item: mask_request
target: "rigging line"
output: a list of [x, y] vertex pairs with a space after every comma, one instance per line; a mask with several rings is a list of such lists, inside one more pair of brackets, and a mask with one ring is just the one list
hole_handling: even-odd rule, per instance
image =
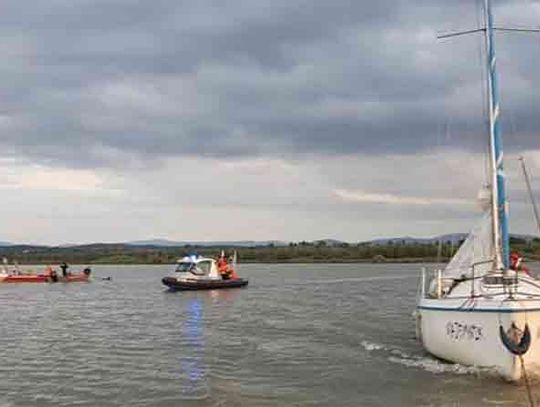
[[523, 355], [519, 355], [519, 357], [521, 364], [521, 368], [523, 376], [529, 404], [530, 407], [535, 407], [534, 398], [533, 400], [532, 392], [526, 368], [525, 367], [525, 363], [523, 357]]
[[[507, 132], [506, 131], [507, 139], [511, 142], [508, 144], [515, 146], [519, 145], [517, 141], [518, 141], [516, 127], [514, 110], [511, 106], [507, 104], [506, 107], [506, 112], [505, 117], [509, 124], [509, 128]], [[507, 196], [510, 200], [510, 188], [507, 188]]]
[[464, 309], [467, 304], [468, 304], [471, 299], [470, 295], [469, 297], [467, 297], [463, 303], [457, 308], [459, 309]]
[[447, 145], [449, 145], [451, 140], [451, 118], [447, 116], [447, 120], [445, 124], [445, 128], [444, 141], [442, 144]]
[[530, 200], [532, 205], [533, 210], [535, 219], [540, 232], [540, 215], [539, 215], [536, 203], [532, 189], [528, 172], [526, 168], [526, 167], [523, 155], [519, 159], [521, 163], [522, 170]]
[[[450, 119], [448, 112], [443, 122], [438, 125], [437, 129], [437, 133], [436, 135], [437, 139], [436, 146], [439, 148], [445, 145], [449, 145]], [[447, 109], [443, 110], [447, 111]]]

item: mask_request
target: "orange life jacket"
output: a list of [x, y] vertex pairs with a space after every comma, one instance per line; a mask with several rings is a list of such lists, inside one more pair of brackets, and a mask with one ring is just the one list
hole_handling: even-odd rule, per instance
[[218, 261], [217, 263], [218, 271], [223, 274], [229, 271], [229, 266], [225, 258], [221, 257]]

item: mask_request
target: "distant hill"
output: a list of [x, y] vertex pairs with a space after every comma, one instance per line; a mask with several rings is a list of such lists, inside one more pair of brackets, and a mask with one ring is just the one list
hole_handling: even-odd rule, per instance
[[447, 234], [429, 238], [418, 238], [406, 236], [406, 237], [391, 238], [375, 239], [364, 243], [368, 243], [376, 245], [401, 244], [411, 245], [414, 244], [434, 244], [439, 242], [446, 243], [454, 244], [458, 244], [462, 241], [467, 237], [467, 233], [456, 233], [452, 234]]
[[339, 246], [343, 244], [347, 244], [349, 242], [346, 242], [334, 239], [322, 239], [320, 240], [316, 240], [312, 243], [317, 244], [323, 244], [330, 247], [337, 246]]
[[281, 241], [252, 241], [248, 240], [238, 241], [173, 241], [165, 239], [151, 239], [152, 240], [129, 241], [131, 242], [121, 243], [132, 246], [144, 246], [167, 247], [181, 247], [186, 246], [209, 247], [256, 247], [273, 245], [276, 246], [286, 246], [288, 243]]
[[[376, 245], [401, 244], [409, 245], [420, 244], [435, 244], [439, 242], [446, 244], [458, 245], [469, 235], [465, 233], [455, 233], [453, 234], [446, 234], [428, 238], [418, 238], [406, 236], [407, 237], [390, 238], [376, 239], [364, 243]], [[531, 241], [537, 237], [529, 235], [523, 235], [513, 234], [509, 237], [516, 239], [519, 239], [527, 241]]]
[[[183, 248], [187, 246], [203, 248], [248, 248], [265, 247], [272, 246], [277, 248], [289, 246], [289, 242], [274, 240], [263, 241], [249, 240], [227, 241], [176, 241], [165, 239], [150, 239], [133, 241], [112, 243], [87, 243], [83, 244], [73, 243], [58, 245], [46, 245], [15, 243], [4, 241], [0, 241], [0, 247], [22, 250], [28, 250], [52, 248], [61, 249], [81, 249], [100, 250], [104, 247], [127, 248]], [[467, 237], [467, 233], [451, 233], [428, 238], [407, 236], [399, 237], [382, 238], [359, 242], [364, 245], [384, 246], [389, 245], [425, 245], [441, 243], [457, 246]], [[334, 239], [326, 238], [328, 239], [320, 239], [309, 242], [304, 241], [300, 242], [291, 242], [291, 245], [300, 244], [314, 245], [330, 247], [353, 246], [358, 244], [358, 242], [350, 242]], [[512, 234], [510, 238], [524, 240], [528, 242], [539, 237], [528, 235], [524, 235]]]

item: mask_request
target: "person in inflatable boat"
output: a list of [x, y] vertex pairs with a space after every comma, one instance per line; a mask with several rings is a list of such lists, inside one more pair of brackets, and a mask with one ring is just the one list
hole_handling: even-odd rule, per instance
[[218, 271], [224, 280], [235, 279], [239, 278], [235, 271], [229, 264], [224, 254], [222, 253], [217, 262]]
[[70, 273], [68, 272], [69, 266], [64, 260], [60, 265], [60, 269], [61, 267], [63, 277], [67, 277]]

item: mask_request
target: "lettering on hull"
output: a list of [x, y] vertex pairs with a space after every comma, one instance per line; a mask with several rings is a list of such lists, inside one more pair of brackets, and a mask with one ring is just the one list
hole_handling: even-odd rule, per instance
[[446, 334], [451, 340], [458, 341], [480, 341], [484, 339], [483, 330], [482, 326], [453, 321], [449, 321], [446, 325]]

